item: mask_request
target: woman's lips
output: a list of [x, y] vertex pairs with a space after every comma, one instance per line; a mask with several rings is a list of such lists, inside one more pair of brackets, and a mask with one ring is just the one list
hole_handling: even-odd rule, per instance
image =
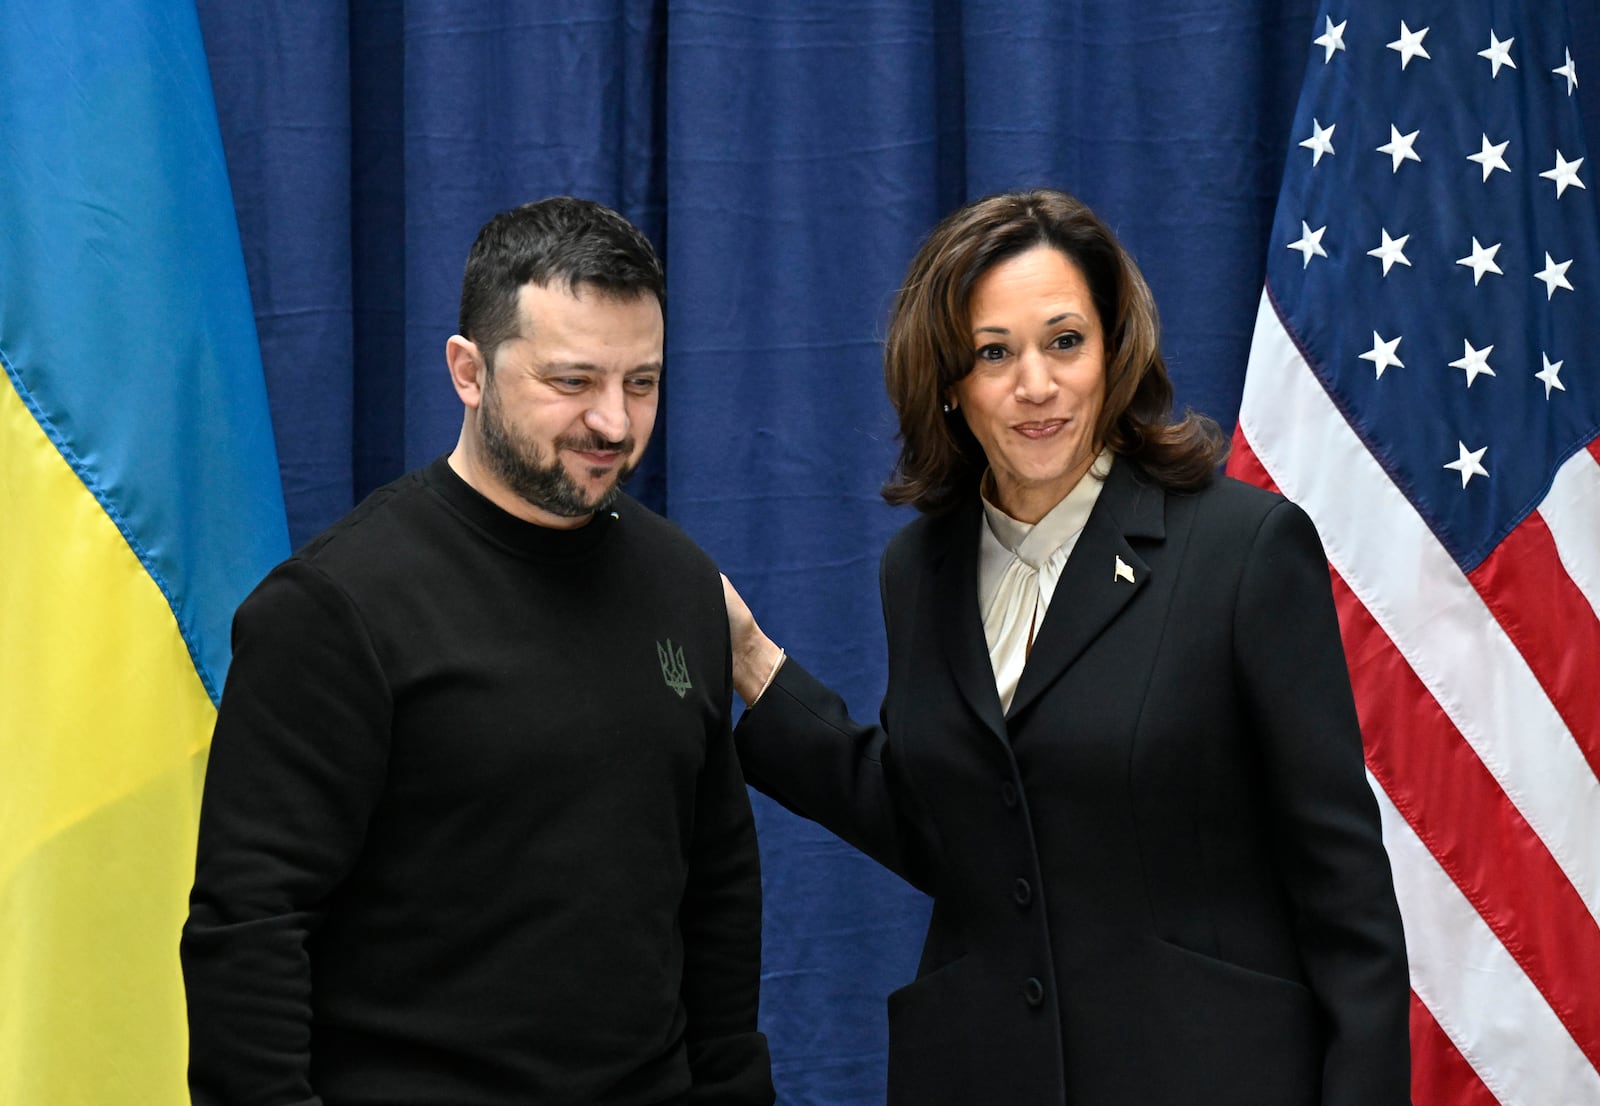
[[1013, 430], [1025, 437], [1034, 440], [1042, 440], [1053, 436], [1070, 421], [1066, 419], [1053, 419], [1014, 424]]

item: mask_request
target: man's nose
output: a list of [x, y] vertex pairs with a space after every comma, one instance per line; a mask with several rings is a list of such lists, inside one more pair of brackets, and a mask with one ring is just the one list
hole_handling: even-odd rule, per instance
[[609, 442], [620, 442], [626, 438], [629, 424], [625, 397], [621, 383], [605, 386], [599, 391], [584, 417], [585, 425], [589, 429]]

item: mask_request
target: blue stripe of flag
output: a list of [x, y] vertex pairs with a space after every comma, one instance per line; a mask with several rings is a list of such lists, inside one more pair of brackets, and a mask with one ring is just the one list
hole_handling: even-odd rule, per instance
[[240, 598], [288, 548], [283, 504], [250, 299], [198, 21], [192, 0], [54, 0], [0, 5], [0, 314], [0, 355], [25, 401], [118, 525], [171, 602], [207, 690], [216, 698], [227, 667], [229, 619]]

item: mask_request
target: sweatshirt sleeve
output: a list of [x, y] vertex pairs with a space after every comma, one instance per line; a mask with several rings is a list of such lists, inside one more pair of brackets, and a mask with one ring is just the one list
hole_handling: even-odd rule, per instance
[[[687, 1014], [686, 1045], [693, 1083], [688, 1101], [699, 1106], [769, 1106], [775, 1099], [767, 1041], [757, 1029], [761, 941], [761, 880], [753, 813], [732, 742], [730, 709], [723, 709], [721, 723], [709, 737], [706, 759], [697, 786], [688, 882], [681, 917], [685, 952], [682, 997]], [[731, 691], [723, 700], [731, 706]]]
[[348, 597], [311, 564], [297, 558], [275, 569], [239, 608], [234, 620], [234, 654], [216, 724], [202, 800], [195, 881], [180, 947], [187, 996], [190, 1039], [189, 1083], [194, 1106], [320, 1106], [310, 1082], [311, 974], [306, 946], [328, 899], [352, 867], [382, 785], [388, 752], [391, 700], [372, 642]]
[[1409, 986], [1404, 938], [1376, 803], [1364, 774], [1362, 742], [1331, 593], [1326, 559], [1312, 523], [1299, 507], [1283, 501], [1266, 516], [1251, 548], [1235, 613], [1234, 637], [1237, 672], [1260, 738], [1282, 876], [1293, 907], [1297, 940], [1309, 982], [1322, 1010], [1327, 1033], [1321, 1102], [1329, 1106], [1402, 1106], [1409, 1102]]

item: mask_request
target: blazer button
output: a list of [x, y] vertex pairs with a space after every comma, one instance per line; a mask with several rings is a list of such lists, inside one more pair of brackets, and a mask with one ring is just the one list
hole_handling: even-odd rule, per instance
[[1013, 897], [1019, 906], [1026, 907], [1031, 903], [1032, 891], [1030, 883], [1025, 878], [1019, 878], [1014, 882]]
[[1023, 984], [1022, 992], [1025, 1000], [1029, 1006], [1037, 1008], [1042, 1004], [1044, 997], [1044, 987], [1041, 981], [1035, 977], [1029, 977]]
[[1014, 783], [1009, 780], [1005, 780], [1001, 786], [1001, 795], [1004, 805], [1009, 808], [1014, 808], [1018, 802], [1018, 791]]

